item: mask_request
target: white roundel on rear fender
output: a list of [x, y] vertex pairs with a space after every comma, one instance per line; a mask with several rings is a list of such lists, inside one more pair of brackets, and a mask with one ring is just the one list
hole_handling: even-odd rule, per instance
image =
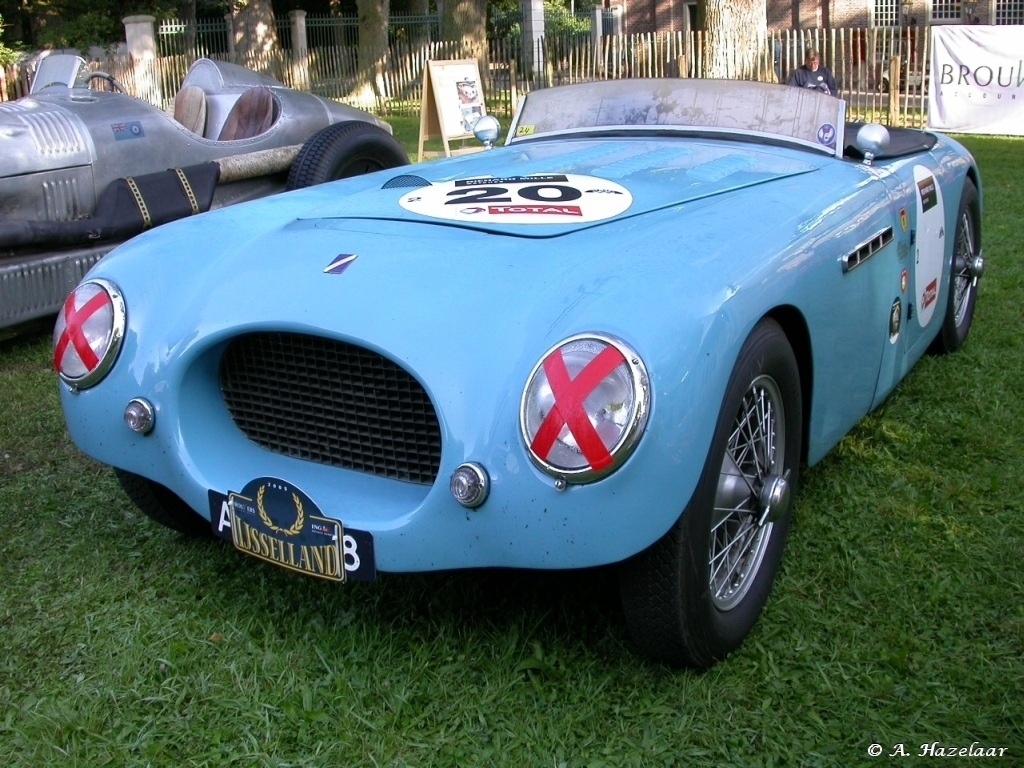
[[918, 322], [921, 327], [927, 326], [934, 314], [936, 308], [945, 250], [945, 213], [942, 191], [933, 173], [922, 165], [914, 166], [914, 176], [916, 187], [916, 206], [917, 210], [916, 243], [914, 270]]
[[633, 199], [628, 189], [614, 182], [591, 176], [572, 174], [535, 174], [529, 176], [477, 177], [437, 183], [401, 194], [400, 205], [408, 211], [435, 218], [479, 224], [574, 224], [601, 221], [621, 214], [631, 206]]

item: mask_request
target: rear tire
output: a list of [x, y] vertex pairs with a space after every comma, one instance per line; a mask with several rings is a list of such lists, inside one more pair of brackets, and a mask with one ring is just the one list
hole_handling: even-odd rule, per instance
[[314, 134], [301, 148], [290, 170], [286, 186], [287, 190], [293, 190], [385, 169], [403, 166], [409, 163], [408, 157], [403, 147], [385, 130], [371, 123], [355, 120], [331, 125]]
[[199, 515], [179, 497], [163, 485], [124, 470], [115, 470], [116, 477], [125, 493], [147, 517], [164, 526], [191, 537], [200, 538], [212, 538], [213, 534], [210, 522]]
[[767, 599], [783, 553], [798, 476], [802, 437], [802, 404], [799, 371], [794, 353], [781, 327], [771, 319], [760, 322], [743, 346], [729, 382], [701, 478], [681, 517], [661, 540], [620, 566], [620, 587], [627, 624], [635, 643], [648, 655], [669, 665], [708, 668], [740, 646], [758, 619]]
[[958, 351], [966, 341], [973, 319], [977, 295], [979, 275], [975, 273], [975, 261], [980, 249], [980, 215], [977, 189], [971, 180], [967, 178], [961, 197], [956, 226], [950, 274], [949, 293], [941, 330], [929, 349], [932, 353], [943, 354]]

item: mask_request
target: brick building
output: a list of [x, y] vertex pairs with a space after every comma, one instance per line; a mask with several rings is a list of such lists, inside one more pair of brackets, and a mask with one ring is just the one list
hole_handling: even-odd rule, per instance
[[[986, 24], [1024, 24], [1024, 0], [898, 0], [767, 0], [767, 27], [772, 30], [841, 27], [896, 27], [904, 25], [977, 23]], [[628, 34], [691, 30], [697, 25], [697, 0], [604, 0], [605, 8], [621, 8], [624, 32]]]

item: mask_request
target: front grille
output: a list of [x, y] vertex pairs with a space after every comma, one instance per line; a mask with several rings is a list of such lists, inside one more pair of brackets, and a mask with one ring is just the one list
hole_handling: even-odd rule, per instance
[[441, 448], [440, 428], [434, 408], [422, 386], [402, 368], [380, 355], [351, 344], [306, 335], [279, 333], [260, 333], [241, 336], [230, 343], [221, 361], [220, 386], [232, 419], [249, 439], [270, 451], [314, 462], [420, 484], [433, 484], [439, 469]]

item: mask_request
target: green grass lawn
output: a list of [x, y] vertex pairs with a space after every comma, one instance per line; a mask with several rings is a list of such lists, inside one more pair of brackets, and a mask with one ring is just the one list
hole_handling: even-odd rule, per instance
[[[48, 766], [266, 766], [302, 768], [341, 766], [737, 766], [1023, 766], [1024, 762], [1024, 347], [1021, 302], [1024, 274], [1019, 245], [1024, 140], [967, 137], [981, 164], [985, 186], [984, 247], [989, 266], [969, 343], [956, 356], [924, 359], [905, 382], [819, 465], [804, 474], [785, 561], [765, 613], [744, 647], [706, 674], [671, 671], [643, 660], [628, 642], [610, 569], [561, 574], [497, 571], [395, 576], [338, 587], [267, 566], [218, 543], [191, 541], [151, 523], [129, 504], [107, 469], [79, 455], [65, 434], [46, 332], [0, 343], [0, 505], [3, 533], [0, 563], [0, 764], [6, 768]], [[917, 758], [923, 743], [1004, 748], [1004, 758]], [[871, 744], [883, 745], [883, 757], [868, 757]]]

